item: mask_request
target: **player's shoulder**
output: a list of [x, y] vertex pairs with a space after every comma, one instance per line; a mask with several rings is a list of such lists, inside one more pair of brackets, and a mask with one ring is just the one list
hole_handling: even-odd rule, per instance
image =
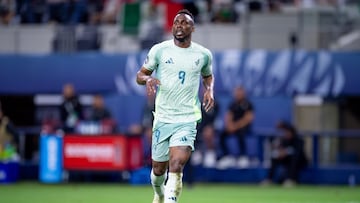
[[166, 48], [167, 47], [169, 46], [167, 41], [163, 41], [163, 42], [158, 43], [152, 46], [148, 53], [148, 54], [147, 58], [149, 59], [153, 59], [157, 60], [159, 59]]
[[156, 44], [152, 47], [152, 49], [156, 49], [158, 50], [170, 47], [172, 46], [172, 42], [171, 40], [167, 40]]
[[167, 40], [162, 42], [161, 42], [154, 45], [152, 47], [149, 52], [150, 57], [151, 56], [154, 56], [156, 58], [161, 56], [164, 51], [165, 50], [171, 46], [171, 44], [169, 40]]
[[210, 56], [212, 55], [210, 50], [207, 48], [197, 43], [192, 41], [192, 45], [194, 49], [199, 51], [209, 56]]

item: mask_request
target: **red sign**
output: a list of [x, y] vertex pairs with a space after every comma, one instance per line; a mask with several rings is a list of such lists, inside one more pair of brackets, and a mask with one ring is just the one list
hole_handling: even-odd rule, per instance
[[[127, 137], [119, 135], [113, 136], [84, 136], [64, 135], [64, 145], [63, 153], [64, 167], [65, 169], [80, 170], [126, 170], [128, 167], [128, 162]], [[141, 146], [139, 146], [140, 150], [141, 152]]]
[[133, 170], [142, 167], [143, 163], [143, 155], [142, 140], [138, 137], [129, 137], [127, 138], [128, 154], [128, 169], [131, 170]]

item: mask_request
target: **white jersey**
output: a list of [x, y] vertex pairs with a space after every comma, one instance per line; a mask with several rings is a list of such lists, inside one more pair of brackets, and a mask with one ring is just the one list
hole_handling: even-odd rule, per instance
[[151, 48], [145, 61], [143, 67], [151, 71], [156, 71], [156, 77], [160, 82], [157, 92], [155, 104], [155, 119], [162, 122], [168, 123], [189, 122], [201, 120], [201, 104], [198, 97], [199, 88], [201, 76], [210, 76], [212, 73], [212, 56], [210, 51], [197, 43], [192, 42], [189, 48], [181, 48], [175, 45], [174, 40], [169, 40], [155, 45]]

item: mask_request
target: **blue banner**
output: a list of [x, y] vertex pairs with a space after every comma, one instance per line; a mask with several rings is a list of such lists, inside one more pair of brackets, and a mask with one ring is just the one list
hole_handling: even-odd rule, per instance
[[54, 135], [41, 135], [40, 138], [40, 169], [39, 178], [41, 182], [48, 183], [58, 183], [62, 181], [63, 163], [62, 159], [63, 155], [62, 156], [63, 146], [63, 142], [62, 137]]
[[[358, 77], [360, 73], [360, 52], [329, 52], [325, 51], [313, 52], [288, 50], [277, 52], [271, 52], [263, 50], [244, 51], [232, 50], [214, 53], [214, 59], [213, 66], [216, 79], [215, 90], [219, 93], [229, 93], [235, 85], [244, 85], [251, 96], [275, 96], [284, 95], [289, 96], [300, 93], [312, 93], [325, 96], [360, 94], [360, 81]], [[135, 83], [136, 73], [141, 66], [147, 53], [110, 54], [87, 53], [68, 55], [0, 55], [0, 94], [13, 94], [60, 93], [64, 83], [70, 82], [74, 84], [79, 93], [112, 92], [117, 92], [121, 95], [144, 95], [144, 88]]]
[[20, 164], [16, 161], [11, 161], [1, 162], [0, 160], [0, 184], [3, 183], [11, 183], [16, 182], [19, 178], [19, 172]]

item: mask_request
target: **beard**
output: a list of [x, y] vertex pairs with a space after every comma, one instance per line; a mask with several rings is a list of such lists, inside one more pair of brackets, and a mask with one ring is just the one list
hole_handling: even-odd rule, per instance
[[191, 35], [184, 35], [186, 36], [179, 37], [174, 34], [173, 33], [174, 38], [178, 41], [180, 42], [184, 42], [188, 40], [190, 36]]
[[183, 37], [178, 37], [174, 36], [175, 39], [180, 42], [185, 42], [185, 38]]

